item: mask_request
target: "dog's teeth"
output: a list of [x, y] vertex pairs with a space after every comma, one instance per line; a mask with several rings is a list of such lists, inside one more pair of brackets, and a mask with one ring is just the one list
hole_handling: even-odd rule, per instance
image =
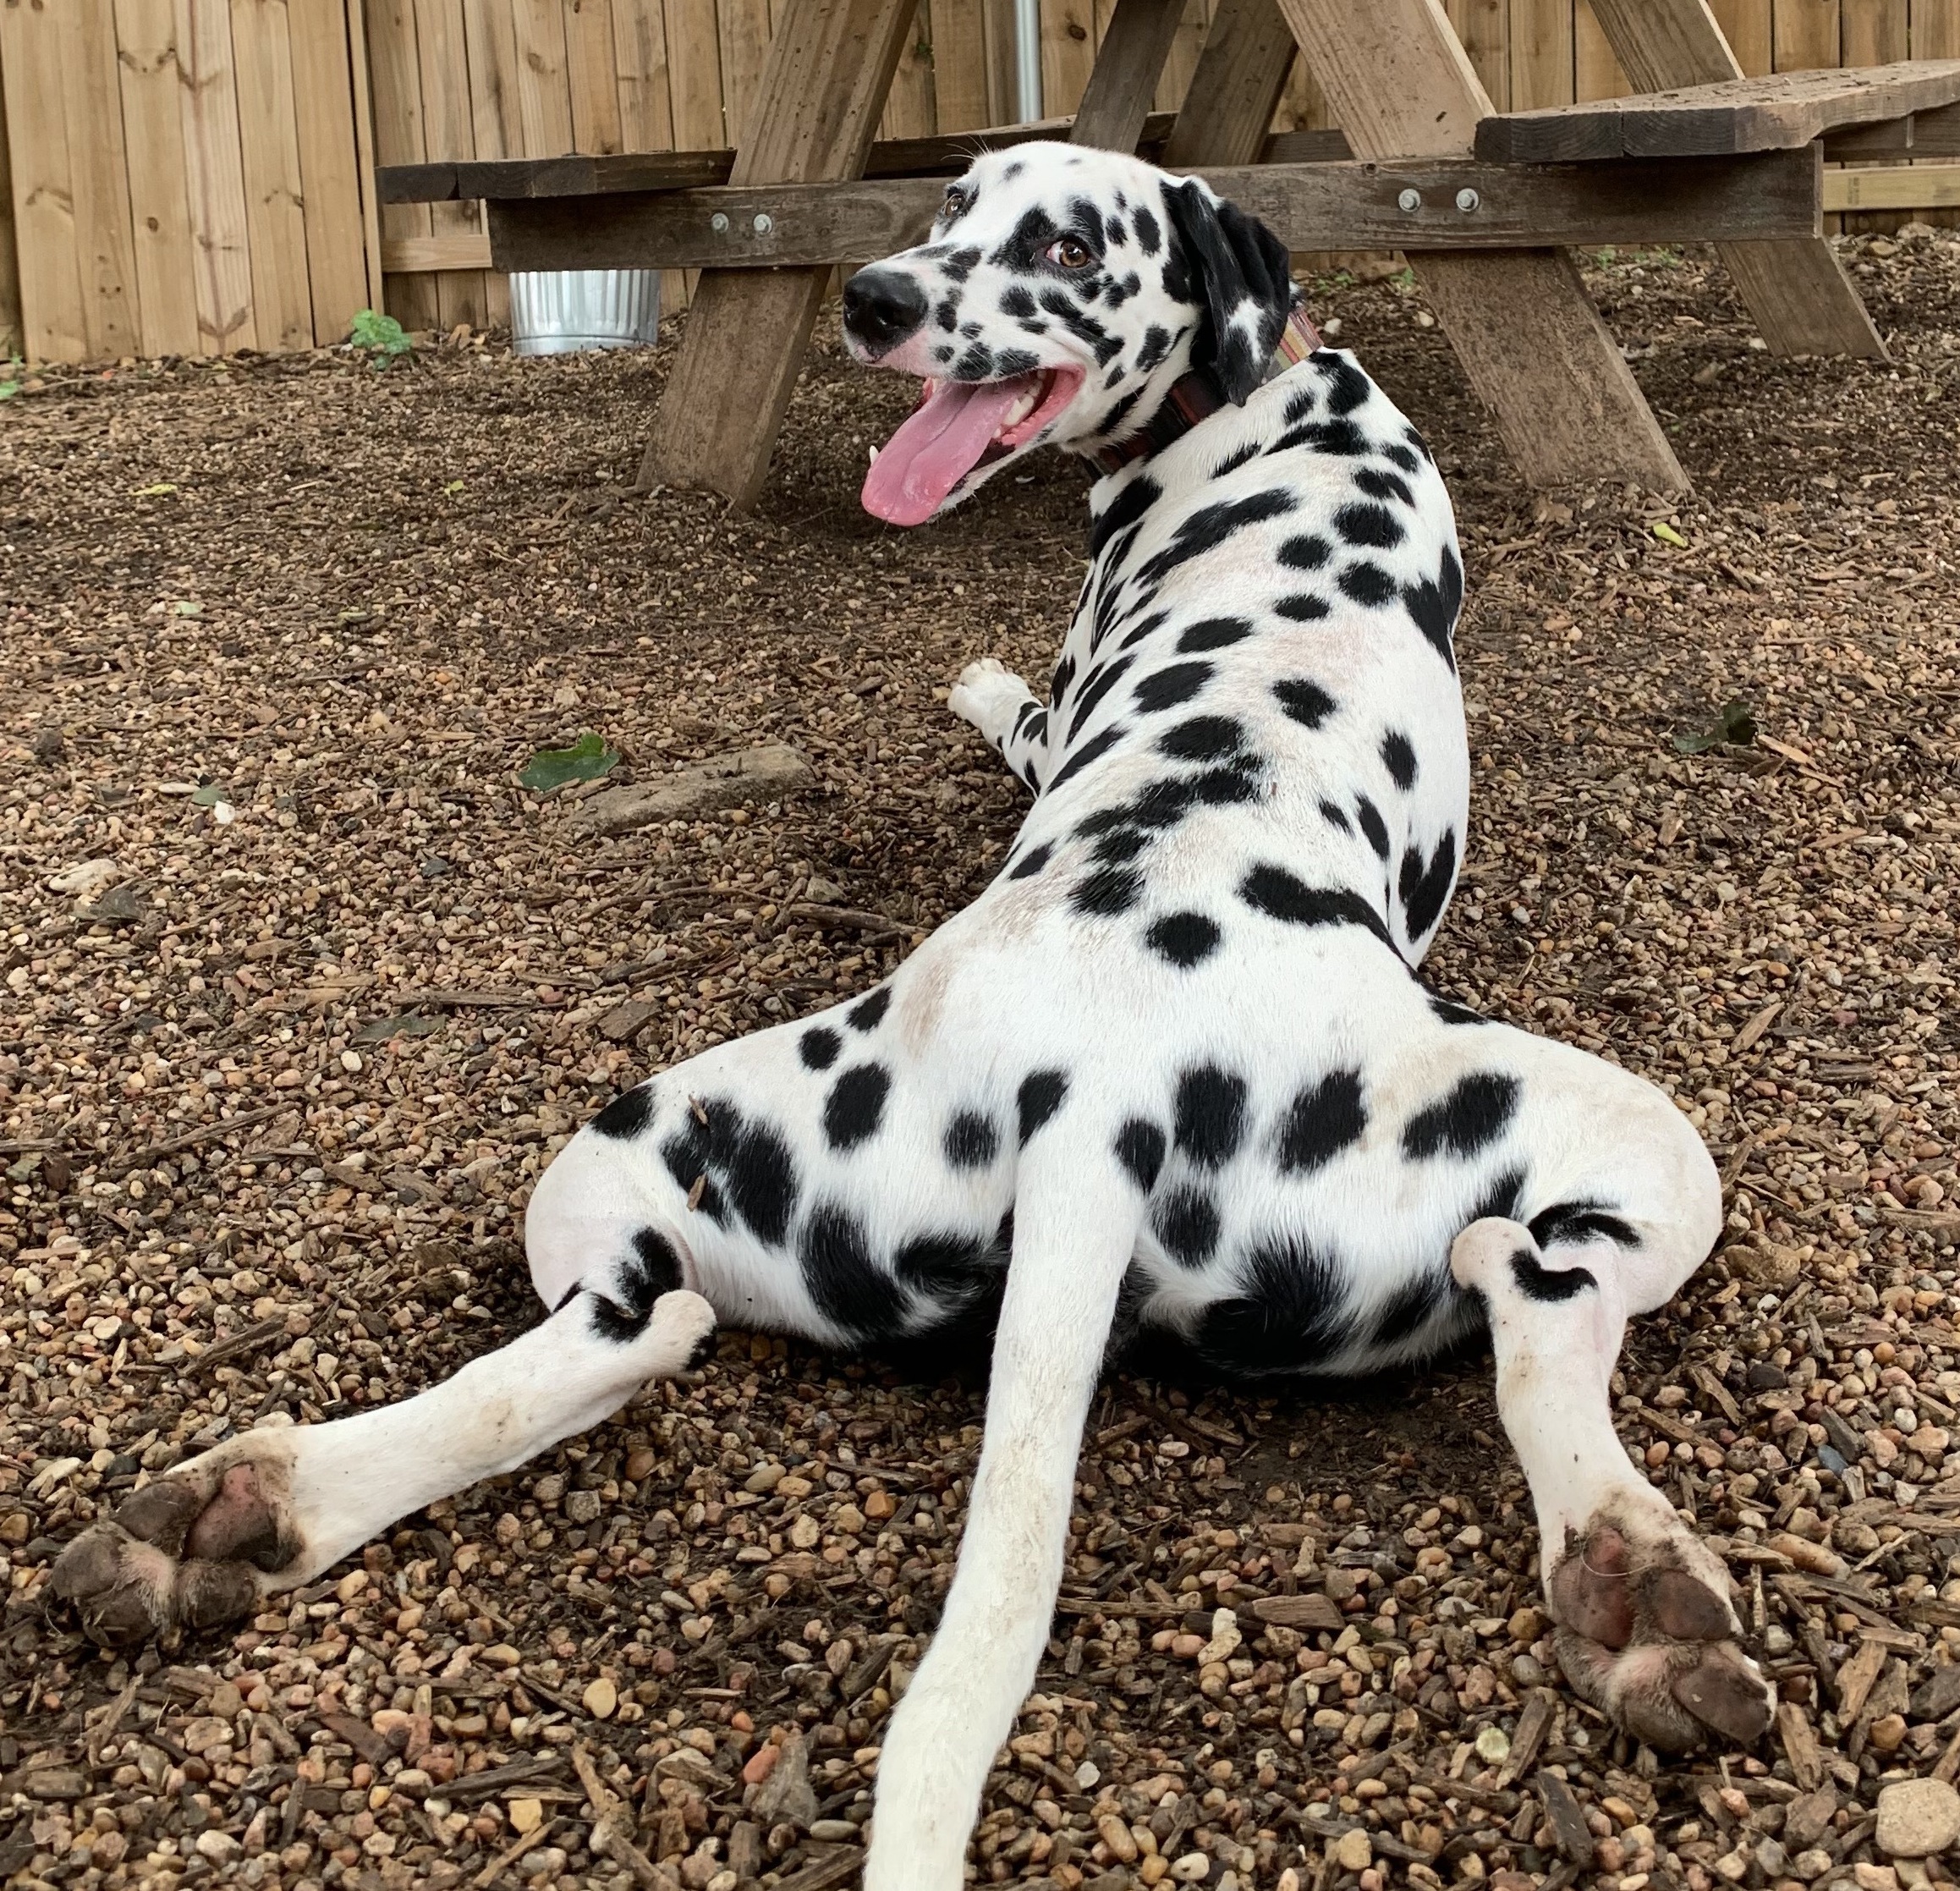
[[869, 448], [869, 455], [870, 462], [875, 464], [879, 455], [880, 448], [876, 444], [871, 444]]

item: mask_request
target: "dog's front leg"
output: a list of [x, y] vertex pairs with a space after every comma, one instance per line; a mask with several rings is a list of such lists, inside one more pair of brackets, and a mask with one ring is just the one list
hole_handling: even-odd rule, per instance
[[1023, 679], [993, 658], [984, 658], [967, 665], [948, 696], [948, 707], [999, 750], [1009, 768], [1029, 788], [1039, 794], [1046, 772], [1049, 742], [1049, 712], [1035, 698]]
[[1029, 1178], [1025, 1160], [1017, 1202], [1014, 1248], [995, 1347], [983, 1446], [954, 1582], [937, 1633], [890, 1727], [880, 1766], [866, 1891], [956, 1891], [988, 1770], [1032, 1681], [1046, 1641], [1065, 1555], [1074, 1473], [1087, 1408], [1101, 1371], [1118, 1291], [1139, 1227], [1140, 1200], [1117, 1173], [1090, 1181], [1053, 1166], [1045, 1182]]

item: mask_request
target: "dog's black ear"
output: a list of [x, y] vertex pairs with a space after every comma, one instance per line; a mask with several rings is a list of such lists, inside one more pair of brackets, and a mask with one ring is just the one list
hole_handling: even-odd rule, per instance
[[1268, 227], [1215, 195], [1199, 179], [1188, 179], [1165, 187], [1166, 212], [1178, 237], [1192, 279], [1183, 286], [1183, 296], [1207, 311], [1194, 353], [1194, 366], [1211, 367], [1231, 402], [1241, 405], [1259, 385], [1291, 312], [1294, 294], [1287, 247]]

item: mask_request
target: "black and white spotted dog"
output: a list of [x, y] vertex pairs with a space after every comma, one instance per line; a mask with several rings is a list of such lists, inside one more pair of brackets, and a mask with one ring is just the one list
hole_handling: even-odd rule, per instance
[[1046, 705], [995, 662], [972, 665], [951, 698], [1036, 796], [1000, 877], [877, 990], [831, 1013], [716, 1048], [618, 1098], [562, 1152], [537, 1187], [526, 1218], [531, 1275], [551, 1316], [530, 1333], [405, 1404], [328, 1423], [250, 1432], [150, 1485], [69, 1549], [55, 1581], [104, 1642], [225, 1619], [315, 1575], [403, 1514], [606, 1420], [650, 1379], [680, 1372], [717, 1322], [851, 1349], [984, 1317], [996, 1328], [985, 1440], [945, 1617], [885, 1742], [867, 1883], [874, 1891], [954, 1888], [989, 1764], [1034, 1676], [1050, 1628], [1085, 1410], [1113, 1344], [1146, 1333], [1238, 1381], [1364, 1372], [1423, 1358], [1487, 1322], [1502, 1416], [1534, 1492], [1561, 1658], [1575, 1688], [1640, 1737], [1667, 1748], [1760, 1735], [1773, 1696], [1738, 1649], [1725, 1569], [1630, 1462], [1611, 1426], [1608, 1386], [1626, 1320], [1674, 1295], [1719, 1230], [1719, 1188], [1708, 1154], [1665, 1096], [1611, 1064], [1432, 998], [1414, 974], [1452, 889], [1464, 833], [1469, 769], [1451, 635], [1462, 588], [1449, 499], [1419, 435], [1348, 355], [1324, 350], [1265, 378], [1293, 305], [1277, 239], [1207, 190], [1128, 157], [1038, 144], [984, 157], [950, 190], [930, 242], [859, 273], [846, 291], [846, 333], [858, 357], [925, 378], [925, 399], [874, 464], [864, 496], [881, 517], [917, 525], [1043, 443], [1096, 459], [1091, 566]]

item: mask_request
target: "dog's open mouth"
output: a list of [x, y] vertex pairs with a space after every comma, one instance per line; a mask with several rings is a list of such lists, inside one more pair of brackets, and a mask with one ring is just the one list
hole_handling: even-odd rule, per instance
[[991, 382], [926, 380], [920, 403], [875, 459], [862, 489], [862, 503], [871, 514], [898, 525], [913, 526], [929, 520], [964, 477], [975, 468], [1012, 452], [1038, 434], [1068, 405], [1084, 381], [1084, 370], [1067, 366], [1040, 369]]

